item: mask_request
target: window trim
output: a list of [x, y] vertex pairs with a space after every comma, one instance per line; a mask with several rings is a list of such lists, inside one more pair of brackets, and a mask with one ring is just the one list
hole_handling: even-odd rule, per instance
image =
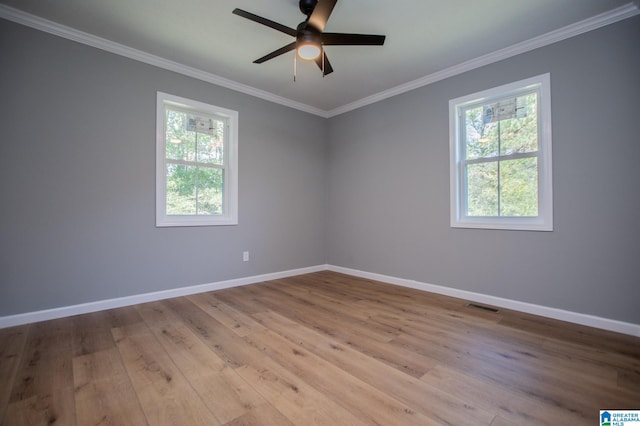
[[[206, 226], [229, 225], [238, 225], [238, 112], [228, 109], [157, 91], [156, 108], [156, 227]], [[165, 128], [166, 124], [165, 113], [166, 106], [171, 106], [179, 109], [224, 117], [228, 123], [225, 144], [224, 202], [224, 213], [220, 215], [166, 215], [166, 165]]]
[[[550, 88], [550, 73], [541, 75], [449, 100], [450, 190], [450, 226], [454, 228], [470, 228], [516, 230], [553, 231], [552, 157], [551, 99]], [[538, 148], [538, 217], [492, 217], [469, 216], [465, 215], [465, 196], [466, 186], [464, 182], [462, 134], [461, 129], [461, 110], [471, 105], [490, 102], [496, 99], [516, 95], [533, 89], [538, 92], [538, 121], [539, 125]]]

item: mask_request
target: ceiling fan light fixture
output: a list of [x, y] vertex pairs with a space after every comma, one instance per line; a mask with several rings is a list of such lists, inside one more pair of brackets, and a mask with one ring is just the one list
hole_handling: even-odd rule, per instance
[[298, 55], [301, 59], [308, 60], [313, 60], [317, 58], [321, 53], [321, 48], [317, 44], [311, 43], [306, 43], [298, 46], [297, 51]]

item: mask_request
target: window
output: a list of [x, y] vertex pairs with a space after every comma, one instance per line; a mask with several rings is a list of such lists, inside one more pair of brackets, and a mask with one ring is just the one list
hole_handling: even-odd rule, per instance
[[237, 224], [237, 200], [238, 170], [237, 146], [238, 112], [163, 93], [158, 92], [157, 97], [156, 185], [156, 226], [186, 226], [231, 225]]
[[551, 118], [550, 101], [550, 80], [549, 73], [536, 77], [459, 98], [449, 101], [450, 123], [450, 161], [451, 227], [552, 231], [553, 227], [552, 218]]

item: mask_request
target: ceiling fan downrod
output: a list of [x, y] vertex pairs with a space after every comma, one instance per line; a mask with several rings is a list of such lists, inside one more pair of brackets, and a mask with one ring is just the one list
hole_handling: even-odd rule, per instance
[[316, 5], [318, 0], [300, 0], [299, 2], [299, 6], [300, 10], [305, 16], [309, 17], [313, 11]]

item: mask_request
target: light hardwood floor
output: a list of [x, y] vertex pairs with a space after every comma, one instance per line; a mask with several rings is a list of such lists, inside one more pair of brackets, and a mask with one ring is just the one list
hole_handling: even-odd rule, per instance
[[640, 409], [640, 339], [505, 310], [495, 313], [468, 306], [466, 301], [393, 286], [330, 272], [322, 272], [253, 285], [0, 330], [0, 422], [6, 425], [105, 425], [109, 424], [154, 425], [351, 425], [372, 424], [395, 425], [599, 425], [599, 409]]

